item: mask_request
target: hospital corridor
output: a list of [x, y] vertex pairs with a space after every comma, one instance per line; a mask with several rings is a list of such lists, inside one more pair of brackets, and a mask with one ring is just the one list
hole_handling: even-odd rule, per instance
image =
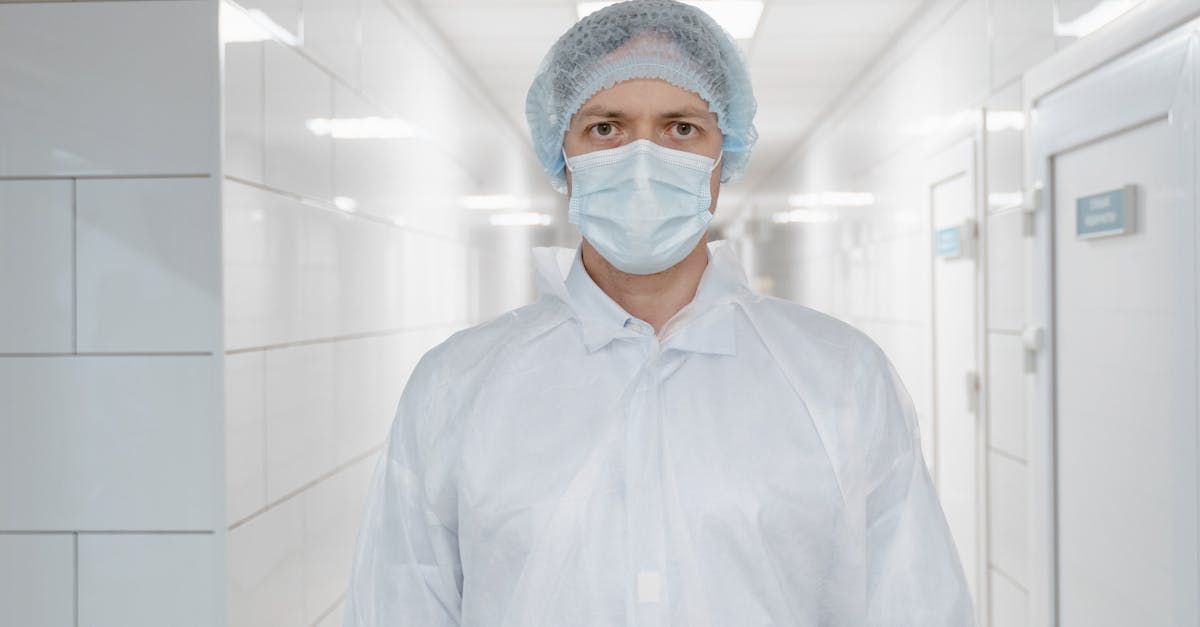
[[1200, 0], [59, 0], [0, 0], [0, 627], [1200, 627]]

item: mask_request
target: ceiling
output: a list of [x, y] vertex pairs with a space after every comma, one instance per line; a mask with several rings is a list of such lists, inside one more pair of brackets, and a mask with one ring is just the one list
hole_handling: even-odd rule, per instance
[[[816, 120], [890, 42], [923, 4], [923, 0], [767, 0], [754, 38], [739, 41], [748, 60], [758, 106], [756, 123], [760, 136], [744, 182], [722, 190], [722, 207], [740, 206], [745, 194], [791, 152]], [[577, 20], [577, 2], [568, 0], [417, 0], [517, 127], [525, 130], [524, 95], [544, 54], [554, 41]]]

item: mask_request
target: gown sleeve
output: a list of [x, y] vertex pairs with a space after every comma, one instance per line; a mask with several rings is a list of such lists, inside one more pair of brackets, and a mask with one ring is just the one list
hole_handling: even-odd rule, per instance
[[872, 356], [864, 360], [866, 370], [862, 399], [874, 430], [866, 449], [866, 536], [867, 616], [870, 627], [970, 627], [974, 625], [974, 612], [962, 566], [923, 456], [916, 414], [909, 396], [892, 365], [877, 347], [873, 347]]
[[440, 492], [428, 469], [427, 455], [432, 449], [431, 425], [435, 423], [428, 359], [423, 359], [418, 365], [403, 393], [386, 443], [373, 472], [353, 558], [344, 614], [344, 627], [451, 627], [460, 625], [462, 573], [456, 529], [437, 513], [448, 509], [430, 498]]

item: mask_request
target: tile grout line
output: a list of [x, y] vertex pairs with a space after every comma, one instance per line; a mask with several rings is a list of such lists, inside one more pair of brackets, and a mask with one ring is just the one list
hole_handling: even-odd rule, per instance
[[323, 610], [310, 625], [310, 627], [314, 627], [334, 613], [334, 612], [345, 599], [347, 593], [343, 592], [333, 601], [333, 603]]
[[78, 199], [78, 179], [71, 178], [72, 242], [71, 252], [72, 258], [71, 268], [72, 288], [72, 353], [78, 353], [78, 311], [79, 307], [78, 286]]
[[313, 479], [290, 491], [274, 501], [269, 503], [227, 526], [227, 531], [232, 531], [290, 500], [306, 492], [321, 483], [346, 470], [352, 466], [379, 453], [384, 448], [384, 443], [380, 442], [363, 452], [325, 472]]
[[0, 352], [0, 358], [65, 357], [177, 357], [200, 356], [213, 356], [213, 353], [204, 351], [185, 352], [82, 352], [75, 351], [68, 353], [57, 352], [35, 353], [14, 353]]
[[988, 451], [1013, 462], [1022, 465], [1024, 468], [1028, 464], [1027, 460], [1021, 458], [1009, 452], [994, 446], [988, 446]]
[[1024, 584], [1023, 584], [1003, 569], [993, 562], [990, 562], [989, 565], [991, 570], [1010, 582], [1010, 583], [1021, 591], [1028, 595], [1029, 591]]
[[230, 355], [260, 351], [266, 351], [280, 349], [350, 341], [358, 339], [389, 337], [409, 333], [449, 329], [459, 329], [466, 325], [472, 324], [468, 319], [450, 324], [439, 323], [410, 327], [372, 331], [344, 335], [293, 341], [257, 346], [242, 347], [226, 350], [225, 354]]
[[79, 532], [73, 532], [73, 568], [74, 572], [73, 591], [73, 619], [75, 627], [79, 627]]
[[[158, 174], [94, 174], [50, 175], [0, 175], [0, 181], [69, 180], [73, 182], [79, 180], [115, 180], [138, 179], [164, 179], [187, 178], [208, 178], [212, 175], [208, 173], [160, 173]], [[30, 0], [30, 2], [43, 2], [46, 0]], [[5, 3], [11, 3], [11, 0], [5, 0]], [[94, 1], [110, 1], [108, 0], [90, 0]]]
[[270, 392], [267, 380], [268, 375], [266, 365], [267, 357], [265, 353], [260, 358], [260, 384], [262, 391], [262, 405], [260, 411], [262, 443], [262, 503], [269, 503], [269, 494], [267, 476], [269, 453], [268, 428], [267, 422], [269, 397]]
[[[257, 45], [258, 67], [259, 71], [257, 79], [260, 97], [260, 125], [261, 133], [259, 139], [260, 175], [263, 180], [267, 180], [267, 150], [268, 144], [267, 121], [266, 50], [267, 44], [260, 41]], [[226, 179], [233, 178], [229, 174], [225, 174]]]
[[72, 534], [77, 537], [81, 535], [206, 535], [215, 534], [213, 530], [180, 529], [170, 530], [105, 529], [84, 529], [80, 530], [62, 529], [1, 529], [0, 535], [59, 535]]
[[333, 213], [341, 216], [383, 225], [406, 232], [465, 246], [470, 246], [469, 242], [463, 239], [458, 239], [445, 233], [430, 230], [407, 224], [397, 224], [394, 219], [368, 211], [358, 210], [347, 212], [337, 208], [333, 203], [332, 198], [320, 198], [286, 190], [272, 186], [266, 183], [247, 179], [231, 174], [225, 174], [224, 181], [233, 182], [287, 198], [309, 208]]

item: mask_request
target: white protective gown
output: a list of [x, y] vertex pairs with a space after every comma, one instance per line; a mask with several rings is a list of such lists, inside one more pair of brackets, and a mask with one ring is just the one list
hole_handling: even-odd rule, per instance
[[974, 624], [964, 575], [922, 456], [916, 419], [909, 397], [882, 351], [859, 330], [802, 306], [752, 292], [731, 248], [714, 241], [696, 296], [656, 335], [648, 324], [629, 315], [595, 284], [583, 268], [578, 248], [534, 248], [541, 295], [536, 302], [452, 336], [421, 358], [402, 396], [388, 442], [374, 476], [354, 560], [345, 613], [346, 627], [638, 627], [965, 626]]

